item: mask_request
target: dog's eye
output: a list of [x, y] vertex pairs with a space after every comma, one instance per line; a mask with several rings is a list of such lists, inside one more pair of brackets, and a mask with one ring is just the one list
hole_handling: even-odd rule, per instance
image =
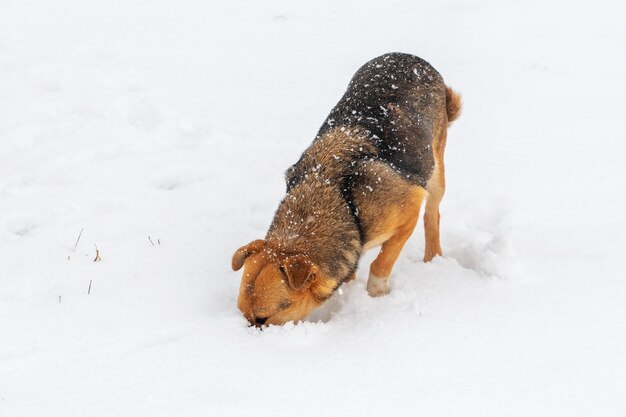
[[292, 302], [288, 300], [284, 300], [279, 303], [277, 308], [279, 309], [277, 310], [282, 310], [286, 309], [291, 306]]
[[286, 275], [285, 269], [284, 268], [282, 264], [280, 264], [279, 267], [280, 272], [285, 275]]

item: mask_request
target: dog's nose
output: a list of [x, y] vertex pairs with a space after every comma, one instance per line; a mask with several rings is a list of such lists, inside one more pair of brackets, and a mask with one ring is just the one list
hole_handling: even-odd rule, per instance
[[256, 317], [255, 320], [255, 324], [258, 325], [263, 325], [267, 321], [267, 317]]

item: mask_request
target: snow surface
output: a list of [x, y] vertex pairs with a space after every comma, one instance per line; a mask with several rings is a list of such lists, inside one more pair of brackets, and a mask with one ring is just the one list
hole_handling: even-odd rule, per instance
[[[0, 4], [0, 416], [392, 415], [396, 416], [626, 416], [626, 337], [625, 210], [626, 146], [622, 122], [626, 94], [624, 2], [475, 1], [302, 2], [112, 1], [6, 1]], [[230, 271], [230, 257], [237, 247], [264, 235], [284, 190], [282, 174], [308, 144], [360, 64], [389, 50], [414, 53], [430, 61], [465, 99], [464, 112], [450, 130], [446, 157], [448, 188], [441, 210], [444, 257], [423, 265], [423, 235], [420, 229], [408, 243], [393, 272], [391, 295], [373, 300], [364, 291], [372, 251], [363, 259], [357, 281], [346, 285], [306, 323], [260, 330], [249, 328], [235, 306], [240, 274]], [[96, 244], [102, 260], [94, 263]]]

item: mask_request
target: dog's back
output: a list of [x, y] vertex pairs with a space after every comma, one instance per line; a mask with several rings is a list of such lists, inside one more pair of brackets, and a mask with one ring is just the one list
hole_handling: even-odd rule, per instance
[[441, 76], [428, 62], [416, 56], [400, 53], [390, 53], [376, 58], [368, 62], [359, 69], [353, 77], [346, 92], [326, 119], [317, 136], [318, 140], [333, 129], [353, 129], [355, 125], [362, 127], [376, 149], [376, 157], [386, 162], [413, 183], [424, 187], [432, 175], [435, 162], [433, 154], [433, 147], [439, 147], [439, 143], [433, 143], [433, 138], [440, 138], [448, 123], [458, 114], [458, 109], [447, 113], [447, 94], [453, 98], [452, 89], [448, 92]]

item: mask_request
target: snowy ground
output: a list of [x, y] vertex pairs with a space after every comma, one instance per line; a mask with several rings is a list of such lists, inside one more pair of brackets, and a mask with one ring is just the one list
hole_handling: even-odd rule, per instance
[[[626, 414], [626, 219], [626, 139], [622, 131], [626, 91], [622, 2], [458, 2], [317, 2], [98, 1], [16, 1], [0, 2], [0, 416], [388, 415], [393, 416], [622, 416]], [[443, 258], [424, 265], [422, 230], [410, 240], [394, 271], [390, 296], [371, 300], [364, 289], [371, 253], [363, 260], [357, 281], [347, 285], [306, 323], [260, 330], [248, 328], [235, 306], [240, 274], [230, 271], [230, 256], [238, 246], [263, 236], [284, 190], [282, 173], [307, 146], [356, 69], [368, 59], [388, 51], [413, 52], [430, 61], [465, 98], [464, 114], [450, 131], [446, 158], [448, 187], [442, 208]], [[94, 263], [97, 244], [102, 260]]]

